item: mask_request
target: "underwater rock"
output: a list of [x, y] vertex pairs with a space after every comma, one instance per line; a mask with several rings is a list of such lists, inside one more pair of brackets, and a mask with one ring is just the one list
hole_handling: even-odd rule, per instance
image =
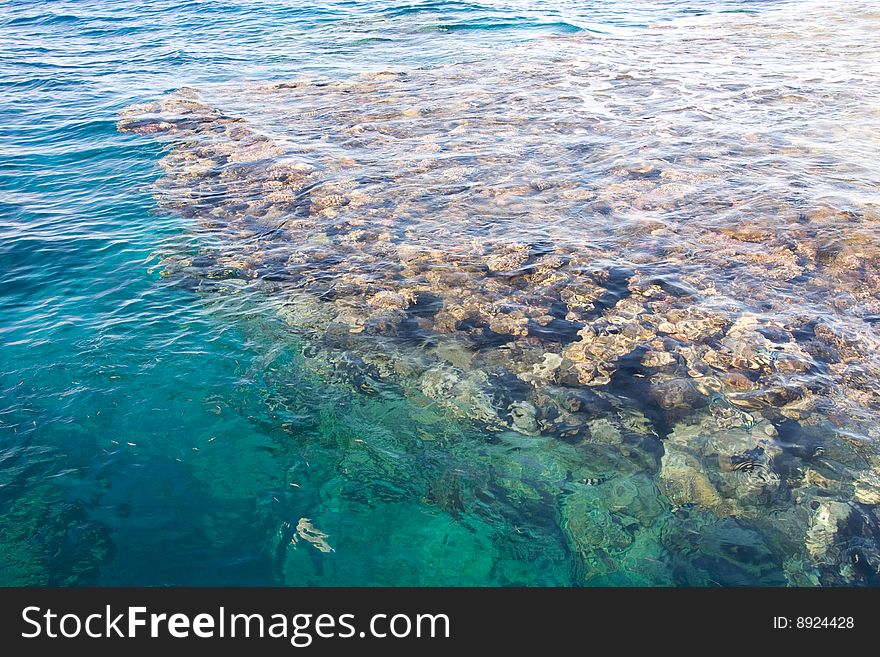
[[586, 424], [589, 431], [589, 443], [613, 446], [619, 446], [623, 443], [624, 435], [619, 426], [609, 418], [597, 418], [588, 421]]
[[466, 374], [454, 368], [438, 366], [430, 369], [423, 374], [420, 380], [420, 390], [425, 396], [434, 400], [458, 416], [465, 417], [497, 427], [506, 425], [500, 419], [492, 398], [488, 391], [488, 378], [485, 373], [477, 371]]
[[485, 259], [486, 264], [490, 271], [495, 272], [511, 272], [519, 269], [530, 259], [530, 249], [528, 245], [524, 244], [512, 244], [505, 247], [504, 251], [487, 256]]
[[773, 236], [771, 232], [758, 226], [751, 226], [743, 224], [719, 227], [719, 232], [727, 237], [741, 242], [760, 243], [770, 240]]
[[857, 339], [846, 335], [843, 331], [837, 330], [828, 324], [824, 323], [817, 323], [813, 330], [817, 338], [835, 349], [836, 353], [845, 360], [860, 359], [862, 356]]
[[867, 471], [860, 474], [854, 484], [853, 500], [857, 502], [868, 505], [880, 505], [880, 477], [875, 472]]
[[703, 396], [688, 379], [676, 378], [666, 379], [654, 376], [651, 380], [650, 393], [652, 397], [662, 409], [669, 411], [676, 409], [693, 409], [703, 403]]
[[823, 561], [829, 558], [828, 553], [834, 545], [841, 526], [846, 523], [853, 511], [852, 506], [846, 503], [828, 500], [823, 502], [818, 502], [810, 521], [810, 526], [805, 538], [805, 544], [807, 552], [814, 561]]
[[[775, 158], [812, 167], [815, 154], [789, 143], [716, 135], [708, 146], [673, 152], [639, 122], [598, 120], [594, 111], [558, 93], [541, 65], [531, 70], [481, 70], [488, 78], [473, 86], [475, 69], [450, 66], [434, 70], [364, 74], [350, 80], [304, 79], [236, 90], [229, 102], [223, 89], [181, 90], [158, 102], [132, 106], [119, 116], [120, 132], [155, 136], [167, 145], [155, 191], [159, 207], [185, 219], [189, 243], [160, 256], [163, 279], [197, 292], [265, 298], [302, 343], [305, 368], [370, 395], [392, 389], [451, 417], [469, 419], [522, 449], [544, 435], [582, 456], [587, 449], [604, 449], [656, 476], [659, 490], [676, 509], [694, 507], [719, 533], [705, 547], [705, 559], [737, 581], [772, 572], [761, 544], [771, 533], [719, 520], [735, 514], [739, 522], [788, 511], [805, 533], [808, 505], [819, 492], [855, 509], [878, 503], [872, 448], [848, 444], [848, 434], [878, 438], [874, 410], [880, 401], [880, 342], [873, 335], [880, 309], [880, 247], [873, 233], [877, 209], [843, 199], [818, 199], [806, 188], [722, 184], [736, 156], [771, 167]], [[589, 513], [588, 500], [601, 491], [570, 493], [563, 512], [569, 542], [591, 569], [613, 568], [606, 559], [639, 543], [629, 525], [654, 522], [656, 509], [640, 509], [625, 484], [608, 480], [626, 511]], [[832, 506], [810, 525], [811, 556], [840, 552], [844, 533], [831, 526], [858, 524], [864, 541], [870, 521]], [[803, 572], [794, 560], [786, 567], [792, 578], [857, 578], [858, 565], [818, 568], [808, 554]], [[641, 110], [632, 101], [629, 82], [600, 90], [636, 118]], [[566, 75], [576, 87], [602, 75], [578, 54]], [[544, 495], [512, 474], [506, 490], [525, 501]], [[723, 535], [753, 551], [754, 569], [729, 552]], [[541, 96], [527, 112], [518, 99], [523, 79]], [[667, 112], [671, 134], [689, 135], [693, 129]], [[619, 144], [632, 136], [645, 141], [637, 157]], [[816, 445], [844, 472], [834, 473], [815, 456]], [[475, 87], [466, 99], [449, 92], [451, 84]], [[796, 450], [792, 433], [816, 432]], [[227, 115], [222, 107], [245, 107], [249, 117]], [[595, 168], [574, 166], [588, 152]], [[455, 495], [436, 495], [453, 510]], [[762, 180], [774, 181], [772, 171], [761, 168]]]
[[871, 508], [825, 499], [816, 499], [812, 505], [814, 509], [805, 538], [806, 551], [813, 563], [819, 568], [823, 584], [837, 585], [858, 583], [872, 585], [880, 584], [880, 549], [877, 544], [880, 537], [880, 523]]
[[739, 393], [731, 393], [726, 396], [727, 401], [741, 409], [756, 410], [768, 407], [787, 407], [791, 413], [796, 409], [790, 403], [803, 398], [804, 391], [791, 387], [776, 385], [767, 388]]
[[667, 334], [673, 338], [682, 342], [702, 342], [720, 335], [729, 324], [729, 319], [719, 313], [714, 313], [703, 310], [695, 306], [690, 306], [685, 308], [672, 310], [666, 313], [665, 319], [661, 320], [657, 326], [657, 330]]
[[522, 433], [532, 435], [536, 435], [540, 433], [537, 417], [538, 412], [535, 406], [527, 401], [519, 401], [511, 404], [508, 408], [511, 418], [511, 423], [513, 428]]
[[671, 353], [665, 351], [647, 350], [640, 361], [645, 368], [656, 369], [660, 369], [668, 367], [677, 363], [676, 357]]
[[562, 505], [562, 516], [561, 525], [568, 539], [571, 549], [589, 564], [601, 561], [604, 555], [614, 555], [626, 549], [633, 541], [633, 537], [622, 525], [621, 520], [596, 501], [599, 495], [593, 487], [585, 486], [567, 495]]
[[667, 510], [657, 493], [656, 485], [652, 478], [642, 475], [636, 475], [628, 477], [614, 477], [606, 483], [604, 493], [609, 508], [613, 509], [623, 527], [632, 526], [639, 527], [640, 531], [651, 528], [665, 517]]
[[615, 362], [629, 354], [638, 346], [650, 340], [654, 335], [650, 330], [636, 323], [618, 324], [607, 324], [597, 322], [582, 329], [577, 333], [581, 340], [571, 343], [563, 352], [563, 357], [574, 363], [580, 383], [591, 385], [605, 385], [610, 379], [610, 375], [615, 369]]
[[[724, 373], [721, 377], [722, 384], [726, 392], [744, 392], [752, 390], [756, 387], [755, 382], [743, 373], [736, 371], [730, 371]], [[709, 362], [710, 361], [704, 357], [704, 361]]]
[[401, 290], [397, 291], [387, 290], [381, 290], [367, 300], [368, 305], [387, 310], [405, 310], [416, 301], [417, 295], [415, 290]]
[[714, 512], [720, 515], [728, 513], [730, 509], [730, 504], [724, 500], [709, 478], [702, 470], [699, 460], [688, 454], [671, 449], [667, 449], [662, 458], [659, 485], [659, 489], [670, 501], [674, 507], [681, 507], [692, 506]]
[[557, 372], [561, 366], [564, 360], [562, 356], [556, 353], [550, 352], [544, 353], [542, 362], [534, 364], [530, 373], [521, 374], [520, 377], [529, 382], [542, 383], [551, 383], [557, 381]]
[[664, 454], [661, 462], [660, 489], [675, 506], [694, 505], [710, 510], [719, 515], [736, 515], [742, 517], [757, 517], [763, 515], [763, 507], [783, 503], [780, 493], [784, 490], [784, 481], [775, 467], [775, 460], [781, 457], [783, 449], [765, 430], [766, 423], [749, 420], [735, 424], [717, 425], [711, 416], [702, 416], [699, 423], [678, 423], [664, 442]]
[[706, 568], [723, 585], [744, 585], [758, 583], [764, 585], [781, 584], [781, 570], [778, 557], [770, 548], [762, 535], [754, 529], [745, 526], [731, 519], [727, 519], [701, 532], [699, 543], [700, 556], [696, 563]]
[[[403, 197], [384, 202], [389, 210], [377, 213], [376, 186], [348, 176], [325, 177], [323, 169], [302, 159], [287, 161], [278, 157], [280, 146], [243, 121], [226, 117], [188, 89], [157, 103], [129, 108], [119, 120], [123, 132], [164, 121], [181, 141], [163, 160], [178, 209], [190, 207], [178, 194], [191, 190], [193, 203], [204, 193], [214, 199], [227, 197], [210, 221], [221, 219], [238, 236], [255, 242], [239, 241], [229, 264], [193, 274], [211, 280], [258, 277], [280, 284], [289, 279], [317, 296], [338, 325], [331, 330], [408, 339], [415, 327], [426, 335], [432, 331], [454, 336], [469, 350], [498, 353], [485, 361], [512, 371], [536, 387], [558, 384], [601, 388], [610, 385], [623, 359], [639, 353], [643, 368], [672, 373], [685, 364], [693, 385], [682, 379], [653, 379], [647, 389], [662, 408], [677, 412], [700, 406], [709, 393], [723, 388], [731, 403], [748, 410], [782, 406], [788, 417], [802, 418], [815, 410], [794, 404], [805, 397], [797, 387], [769, 379], [807, 372], [813, 363], [780, 324], [770, 327], [755, 314], [742, 313], [732, 322], [730, 314], [702, 306], [699, 289], [712, 290], [702, 282], [651, 276], [628, 267], [592, 265], [601, 252], [590, 258], [566, 244], [530, 243], [497, 238], [480, 245], [452, 220], [423, 236], [417, 223], [398, 230], [392, 217], [413, 217], [423, 198]], [[685, 181], [694, 174], [663, 169], [640, 171], [622, 168], [623, 188], [634, 192], [633, 201], [646, 194], [665, 195], [669, 185]], [[521, 362], [503, 350], [512, 340], [535, 339], [534, 353], [545, 354], [542, 362]], [[536, 177], [537, 184], [497, 187], [521, 196], [554, 190], [553, 182]], [[736, 234], [748, 244], [762, 244], [764, 235], [754, 226]], [[311, 85], [302, 81], [260, 93], [304, 92]], [[290, 255], [284, 268], [262, 264], [279, 250]], [[442, 174], [450, 180], [468, 175], [469, 166], [456, 164]], [[219, 195], [210, 180], [218, 177], [230, 186]], [[418, 308], [426, 295], [433, 299], [430, 312]], [[203, 130], [215, 131], [219, 138], [199, 141]], [[562, 343], [561, 353], [545, 349], [549, 342]], [[392, 86], [405, 81], [395, 76], [381, 83]], [[487, 416], [507, 414], [506, 403]], [[332, 171], [334, 162], [324, 159], [320, 164]], [[826, 337], [825, 329], [817, 325], [817, 337]], [[350, 93], [355, 87], [340, 85], [338, 90]], [[653, 221], [651, 235], [664, 224]], [[436, 249], [436, 239], [444, 239], [444, 249]], [[764, 336], [772, 327], [774, 342]], [[269, 198], [271, 208], [256, 200]], [[721, 373], [720, 385], [710, 373]], [[326, 94], [335, 88], [321, 83]], [[367, 121], [358, 122], [364, 135]]]
[[[0, 516], [0, 569], [6, 586], [73, 586], [94, 585], [102, 567], [110, 561], [116, 551], [110, 527], [91, 519], [84, 502], [64, 502], [58, 498], [57, 492], [44, 484], [29, 487], [27, 493], [13, 499]], [[3, 454], [15, 453], [14, 447]], [[2, 474], [10, 474], [7, 468]]]

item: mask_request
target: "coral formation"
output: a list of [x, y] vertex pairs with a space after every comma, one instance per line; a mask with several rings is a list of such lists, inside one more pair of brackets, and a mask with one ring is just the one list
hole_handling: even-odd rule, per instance
[[[307, 346], [303, 361], [328, 381], [344, 382], [369, 395], [391, 386], [419, 404], [430, 404], [505, 436], [535, 441], [548, 437], [574, 449], [616, 453], [647, 477], [632, 490], [612, 479], [600, 486], [579, 485], [605, 476], [592, 471], [573, 476], [560, 506], [560, 524], [589, 576], [640, 553], [643, 531], [662, 514], [642, 496], [664, 501], [671, 545], [680, 540], [676, 523], [709, 523], [713, 528], [698, 549], [735, 581], [768, 572], [769, 549], [787, 539], [765, 519], [782, 513], [801, 539], [800, 556], [777, 566], [792, 583], [878, 580], [875, 507], [880, 501], [877, 458], [865, 442], [880, 438], [874, 418], [880, 399], [880, 344], [873, 331], [880, 307], [880, 244], [875, 207], [836, 200], [781, 199], [722, 185], [723, 166], [658, 155], [656, 140], [645, 133], [647, 161], [616, 150], [596, 119], [538, 76], [536, 106], [524, 104], [501, 74], [465, 101], [443, 91], [468, 79], [465, 71], [443, 68], [416, 76], [378, 74], [333, 81], [317, 79], [247, 89], [239, 94], [259, 109], [246, 121], [186, 88], [156, 103], [128, 107], [119, 118], [120, 131], [165, 139], [169, 146], [155, 192], [162, 207], [190, 219], [195, 232], [208, 238], [199, 253], [166, 253], [163, 274], [182, 285], [205, 292], [257, 285]], [[578, 148], [604, 149], [606, 167], [586, 176], [572, 163]], [[771, 155], [780, 146], [738, 140], [739, 156]], [[325, 552], [324, 535], [304, 525], [298, 535]], [[435, 487], [430, 499], [453, 508], [461, 499]], [[535, 493], [512, 484], [506, 494], [526, 500]], [[593, 504], [603, 490], [614, 490], [610, 506]], [[748, 558], [727, 550], [732, 541], [748, 547]], [[587, 74], [568, 63], [573, 80]]]

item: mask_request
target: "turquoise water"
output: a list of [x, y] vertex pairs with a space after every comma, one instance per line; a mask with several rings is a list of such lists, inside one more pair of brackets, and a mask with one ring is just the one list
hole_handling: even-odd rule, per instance
[[[828, 18], [813, 2], [363, 3], [197, 2], [2, 2], [0, 15], [0, 585], [759, 585], [878, 584], [874, 361], [876, 204], [876, 68], [866, 38], [879, 18], [860, 2], [844, 35], [816, 32], [814, 44], [782, 29], [806, 5], [811, 26]], [[718, 365], [725, 388], [692, 384], [674, 400], [679, 380], [632, 359], [664, 351], [663, 339], [608, 357], [579, 353], [573, 334], [598, 317], [622, 314], [638, 278], [696, 299], [729, 325], [753, 312], [773, 343], [772, 329], [799, 336], [792, 308], [827, 320], [842, 356], [829, 365], [817, 348], [729, 349], [762, 365]], [[525, 284], [509, 283], [490, 303], [500, 314], [484, 321], [477, 310], [445, 333], [432, 302], [454, 316], [456, 286], [493, 289], [483, 275], [514, 270], [497, 262], [499, 253], [518, 262], [521, 243], [565, 250], [566, 264], [602, 286], [577, 318], [574, 297], [527, 321], [503, 304], [529, 306]], [[310, 166], [311, 221], [277, 242], [259, 237], [270, 221], [246, 203], [264, 198], [278, 162]], [[466, 279], [441, 284], [402, 269], [381, 245], [385, 212], [403, 227], [394, 241], [438, 250]], [[358, 301], [381, 290], [392, 267], [397, 280], [422, 280], [406, 320], [391, 332]], [[711, 256], [702, 227], [743, 229], [745, 250], [777, 230], [804, 245], [794, 264], [771, 243], [768, 252]], [[227, 116], [272, 141], [272, 150], [235, 168], [235, 154], [255, 147], [250, 133], [216, 158]], [[611, 184], [653, 185], [662, 158], [687, 170], [672, 182], [689, 190], [619, 187], [607, 198], [574, 193], [585, 179], [601, 191]], [[767, 403], [738, 398], [737, 375], [764, 389], [763, 367], [799, 394]], [[597, 359], [597, 373], [549, 383], [536, 377], [545, 352], [569, 364]], [[784, 32], [762, 62], [790, 85], [779, 91], [751, 59], [735, 69], [755, 39]], [[518, 414], [563, 391], [576, 397], [563, 414], [572, 425]], [[724, 430], [724, 441], [774, 455], [743, 469], [738, 455], [702, 445]], [[845, 212], [859, 217], [857, 246], [832, 244]], [[219, 190], [186, 163], [194, 160], [239, 177]], [[352, 319], [340, 335], [322, 319], [327, 301]], [[560, 199], [529, 198], [546, 180], [569, 184]], [[580, 83], [554, 77], [573, 62], [588, 63]], [[359, 211], [346, 178], [355, 177], [370, 198]], [[650, 215], [652, 238], [635, 244], [641, 213]], [[478, 126], [458, 137], [450, 120], [465, 114]], [[499, 246], [477, 263], [468, 248], [476, 242]], [[790, 228], [817, 210], [826, 212], [800, 233]], [[717, 68], [710, 84], [698, 74], [701, 58]], [[685, 361], [690, 338], [679, 338], [682, 369], [704, 368]], [[764, 264], [799, 271], [767, 280]], [[797, 63], [799, 50], [821, 54], [812, 67]], [[669, 120], [644, 129], [644, 108]], [[486, 383], [503, 412], [482, 407]], [[721, 334], [695, 343], [724, 353]], [[468, 176], [496, 185], [480, 197]], [[399, 111], [424, 123], [400, 128]], [[302, 80], [295, 95], [273, 84]], [[466, 98], [490, 98], [469, 108], [454, 103]], [[472, 199], [500, 199], [490, 212]], [[394, 116], [374, 99], [387, 92]], [[725, 183], [698, 186], [722, 170]], [[431, 161], [454, 165], [434, 177]], [[715, 280], [716, 296], [695, 275]], [[809, 364], [782, 369], [787, 358]]]

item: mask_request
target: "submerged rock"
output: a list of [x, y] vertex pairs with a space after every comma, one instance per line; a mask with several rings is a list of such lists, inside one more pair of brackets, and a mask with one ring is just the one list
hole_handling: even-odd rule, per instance
[[730, 512], [730, 504], [725, 501], [710, 479], [704, 472], [698, 459], [685, 453], [672, 450], [667, 450], [662, 458], [659, 485], [660, 490], [670, 501], [674, 508], [693, 506], [721, 514], [726, 514]]
[[825, 583], [834, 584], [859, 582], [872, 585], [880, 584], [880, 548], [877, 543], [880, 538], [880, 523], [872, 511], [853, 504], [831, 500], [816, 500], [813, 504], [814, 509], [805, 540], [806, 553], [818, 567]]
[[[198, 242], [161, 255], [164, 279], [204, 294], [259, 293], [303, 342], [305, 368], [371, 396], [390, 390], [498, 433], [515, 432], [529, 441], [549, 435], [569, 449], [609, 449], [655, 476], [663, 504], [705, 514], [761, 563], [751, 570], [732, 557], [721, 538], [704, 546], [707, 558], [735, 578], [770, 573], [761, 540], [735, 522], [756, 521], [770, 512], [791, 513], [792, 531], [803, 532], [805, 553], [784, 566], [793, 578], [861, 578], [874, 553], [860, 546], [860, 566], [841, 564], [854, 553], [841, 527], [860, 523], [861, 541], [870, 541], [871, 508], [879, 503], [876, 408], [880, 401], [880, 340], [873, 333], [880, 311], [880, 252], [872, 204], [813, 197], [811, 192], [762, 185], [723, 185], [731, 162], [762, 162], [761, 181], [775, 156], [810, 166], [814, 155], [795, 145], [715, 135], [706, 149], [663, 144], [639, 122], [600, 121], [591, 109], [547, 82], [550, 69], [576, 89], [597, 75], [579, 52], [567, 63], [524, 71], [487, 70], [466, 100], [449, 89], [472, 83], [480, 67], [369, 74], [346, 80], [306, 79], [252, 87], [210, 100], [190, 88], [122, 111], [117, 125], [120, 132], [155, 136], [167, 145], [155, 191], [160, 207], [184, 218]], [[626, 512], [588, 509], [593, 490], [569, 494], [561, 511], [568, 543], [590, 569], [613, 569], [608, 560], [645, 540], [631, 526], [654, 522], [655, 511], [638, 510], [620, 486]], [[689, 135], [693, 127], [662, 108], [671, 134]], [[791, 436], [808, 428], [826, 434], [815, 444], [798, 444]], [[520, 92], [524, 82], [535, 89], [537, 104], [524, 112]], [[599, 90], [630, 106], [626, 83]], [[637, 158], [618, 143], [621, 136], [645, 142]], [[818, 491], [835, 499], [820, 501], [821, 514], [805, 511]], [[538, 494], [521, 482], [508, 485], [525, 499]], [[226, 107], [247, 107], [248, 118], [227, 113]], [[589, 175], [578, 162], [590, 152]]]

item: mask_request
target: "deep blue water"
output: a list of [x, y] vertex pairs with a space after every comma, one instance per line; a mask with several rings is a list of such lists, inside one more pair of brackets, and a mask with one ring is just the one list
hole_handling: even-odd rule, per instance
[[[727, 560], [723, 547], [676, 553], [675, 540], [660, 539], [679, 511], [656, 495], [653, 475], [621, 464], [620, 497], [645, 500], [652, 525], [625, 555], [609, 546], [590, 572], [560, 524], [565, 465], [584, 457], [569, 444], [544, 444], [536, 455], [508, 436], [499, 442], [487, 428], [391, 393], [370, 396], [303, 367], [301, 337], [291, 333], [268, 300], [255, 295], [203, 295], [162, 274], [161, 254], [204, 247], [183, 216], [157, 204], [150, 186], [161, 174], [164, 143], [117, 131], [118, 114], [125, 106], [156, 100], [181, 87], [204, 88], [320, 76], [342, 80], [367, 71], [419, 71], [442, 65], [464, 66], [531, 42], [588, 33], [627, 41], [667, 23], [708, 15], [755, 15], [783, 4], [766, 2], [357, 2], [161, 1], [157, 2], [0, 1], [0, 551], [0, 584], [203, 585], [390, 585], [435, 584], [500, 585], [783, 583], [782, 559], [762, 543], [756, 565]], [[326, 534], [329, 553], [295, 537], [302, 518]], [[723, 545], [750, 531], [713, 518], [709, 525]], [[608, 566], [617, 554], [626, 568]]]

